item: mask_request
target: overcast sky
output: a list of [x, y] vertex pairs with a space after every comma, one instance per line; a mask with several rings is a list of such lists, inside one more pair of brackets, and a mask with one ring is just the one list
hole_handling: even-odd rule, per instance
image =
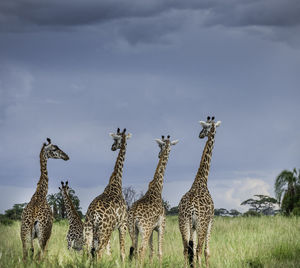
[[61, 180], [67, 180], [80, 199], [84, 214], [92, 200], [103, 191], [112, 172], [117, 153], [110, 150], [112, 143], [109, 133], [125, 126], [132, 136], [128, 143], [123, 175], [123, 186], [132, 186], [138, 191], [146, 192], [148, 183], [153, 176], [158, 160], [159, 149], [153, 139], [170, 134], [172, 139], [179, 139], [179, 143], [172, 148], [165, 176], [163, 195], [173, 206], [177, 205], [184, 193], [189, 190], [198, 168], [206, 140], [200, 140], [198, 136], [201, 129], [198, 121], [213, 115], [223, 123], [217, 130], [208, 185], [217, 208], [245, 210], [239, 203], [255, 194], [266, 194], [274, 196], [273, 186], [276, 176], [284, 169], [299, 168], [300, 152], [299, 102], [300, 98], [300, 2], [296, 0], [208, 0], [147, 0], [143, 1], [89, 0], [84, 1], [74, 0], [0, 0], [0, 214], [16, 203], [28, 202], [34, 192], [40, 175], [39, 154], [43, 142], [49, 137], [69, 155], [70, 161], [48, 160], [49, 193], [57, 192]]

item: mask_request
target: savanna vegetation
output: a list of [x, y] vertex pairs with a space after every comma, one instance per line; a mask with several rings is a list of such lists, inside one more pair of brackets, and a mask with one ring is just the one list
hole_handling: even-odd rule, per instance
[[[215, 222], [211, 242], [211, 257], [210, 261], [211, 267], [285, 267], [300, 267], [300, 217], [268, 216], [262, 216], [260, 217], [215, 217]], [[68, 226], [67, 221], [63, 220], [54, 222], [52, 233], [48, 247], [48, 252], [43, 261], [39, 262], [36, 259], [30, 260], [26, 263], [22, 263], [22, 248], [19, 234], [20, 228], [20, 222], [15, 222], [11, 225], [0, 225], [0, 267], [96, 267], [121, 267], [119, 255], [118, 235], [116, 231], [112, 238], [112, 257], [104, 256], [100, 263], [94, 263], [80, 252], [70, 251], [67, 248], [66, 235]], [[168, 216], [164, 244], [164, 248], [163, 267], [183, 267], [183, 250], [180, 233], [179, 233], [177, 216]], [[157, 258], [154, 258], [153, 266], [146, 262], [146, 267], [159, 267]], [[126, 243], [127, 255], [130, 247], [130, 239], [127, 235]], [[127, 258], [124, 267], [131, 267]], [[154, 242], [156, 245], [156, 235]]]
[[[210, 263], [212, 267], [300, 267], [300, 172], [295, 169], [291, 171], [285, 170], [278, 175], [275, 181], [275, 189], [276, 199], [265, 195], [257, 195], [242, 202], [242, 204], [251, 207], [246, 213], [242, 214], [236, 210], [227, 210], [223, 208], [215, 210], [215, 219], [210, 246], [211, 256]], [[98, 263], [82, 253], [67, 249], [66, 235], [68, 228], [68, 223], [65, 219], [65, 211], [61, 193], [48, 195], [48, 201], [52, 209], [55, 220], [52, 231], [52, 235], [49, 242], [47, 254], [41, 262], [34, 258], [23, 264], [22, 257], [22, 248], [20, 236], [20, 219], [22, 211], [26, 204], [16, 204], [10, 209], [6, 210], [4, 215], [0, 215], [0, 267], [123, 267], [120, 262], [119, 254], [118, 233], [114, 233], [112, 239], [112, 257], [106, 256]], [[183, 267], [183, 247], [178, 226], [177, 207], [171, 208], [168, 202], [164, 200], [164, 205], [168, 215], [164, 243], [163, 267]], [[141, 196], [131, 186], [122, 190], [128, 207]], [[80, 202], [73, 189], [71, 193], [73, 202], [80, 213]], [[158, 261], [155, 257], [153, 264], [146, 263], [145, 267], [159, 267]], [[131, 242], [128, 234], [126, 240], [127, 256]], [[134, 267], [126, 258], [125, 267]], [[280, 209], [275, 211], [274, 208], [275, 204], [280, 204]], [[154, 236], [154, 244], [158, 237]], [[35, 248], [38, 248], [36, 240]]]

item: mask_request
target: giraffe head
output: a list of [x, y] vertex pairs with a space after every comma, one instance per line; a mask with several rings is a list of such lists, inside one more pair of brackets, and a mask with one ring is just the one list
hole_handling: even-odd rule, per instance
[[68, 195], [69, 191], [68, 181], [65, 182], [65, 184], [62, 180], [61, 183], [62, 187], [59, 187], [59, 190], [63, 193], [67, 193]]
[[159, 159], [161, 157], [164, 151], [172, 145], [173, 145], [177, 144], [179, 140], [170, 141], [170, 136], [168, 135], [166, 140], [164, 136], [162, 136], [162, 139], [155, 139], [155, 140], [158, 144], [160, 148], [160, 151], [158, 155]]
[[51, 143], [51, 139], [49, 138], [47, 138], [47, 140], [48, 144], [44, 143], [43, 146], [45, 156], [48, 160], [49, 158], [58, 159], [69, 160], [69, 156], [58, 147], [58, 146]]
[[118, 128], [116, 133], [110, 133], [110, 136], [113, 138], [114, 142], [111, 148], [112, 151], [116, 151], [116, 150], [121, 148], [123, 138], [125, 139], [124, 141], [125, 143], [127, 139], [131, 138], [132, 134], [130, 133], [126, 134], [126, 128], [124, 128], [123, 132], [120, 132], [120, 129]]
[[[199, 136], [200, 139], [202, 139], [207, 136], [208, 137], [212, 129], [215, 133], [216, 127], [220, 126], [221, 122], [221, 121], [214, 122], [215, 117], [213, 116], [211, 119], [208, 115], [206, 123], [205, 121], [199, 121], [203, 128], [200, 133]], [[211, 127], [214, 126], [213, 128]]]

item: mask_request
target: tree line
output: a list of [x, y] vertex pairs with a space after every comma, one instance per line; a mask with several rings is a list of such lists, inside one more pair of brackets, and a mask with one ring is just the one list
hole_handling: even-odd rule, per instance
[[[271, 215], [279, 213], [287, 216], [290, 215], [300, 216], [300, 169], [294, 168], [292, 171], [284, 170], [276, 177], [274, 186], [275, 198], [265, 195], [254, 195], [254, 198], [250, 198], [242, 202], [241, 205], [246, 205], [251, 207], [247, 212], [243, 214], [234, 209], [228, 210], [224, 208], [215, 209], [215, 216], [227, 216], [231, 217], [243, 215], [246, 216]], [[52, 210], [54, 219], [57, 220], [65, 219], [67, 217], [62, 195], [60, 191], [57, 193], [47, 195], [47, 200]], [[10, 224], [15, 220], [20, 220], [22, 212], [27, 203], [22, 203], [20, 204], [14, 204], [11, 209], [6, 210], [4, 214], [0, 214], [0, 223], [5, 224]], [[133, 203], [143, 196], [143, 192], [138, 193], [132, 186], [123, 188], [123, 194], [128, 210]], [[79, 215], [83, 218], [84, 216], [81, 210], [80, 201], [74, 190], [70, 187], [69, 195]], [[167, 200], [163, 199], [163, 202], [167, 215], [178, 215], [178, 206], [171, 207]], [[275, 208], [276, 204], [280, 209], [276, 210]]]

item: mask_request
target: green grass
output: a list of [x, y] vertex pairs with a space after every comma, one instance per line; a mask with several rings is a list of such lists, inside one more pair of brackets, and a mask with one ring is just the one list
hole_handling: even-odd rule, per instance
[[[254, 267], [258, 268], [263, 267], [300, 267], [300, 217], [285, 217], [278, 216], [274, 217], [223, 218], [219, 217], [215, 219], [211, 241], [211, 256], [210, 261], [211, 267]], [[91, 267], [100, 267], [99, 263], [94, 263], [88, 258], [80, 253], [72, 251], [68, 251], [65, 237], [67, 232], [68, 225], [66, 221], [58, 222], [53, 225], [52, 234], [49, 243], [47, 256], [40, 262], [34, 259], [24, 264], [22, 261], [22, 248], [19, 233], [21, 223], [17, 222], [10, 226], [0, 225], [0, 267]], [[183, 250], [181, 238], [178, 227], [178, 221], [176, 216], [167, 217], [167, 222], [164, 242], [163, 267], [183, 267]], [[116, 231], [112, 238], [112, 257], [104, 256], [101, 262], [101, 267], [122, 267], [119, 256], [119, 250], [118, 235]], [[145, 267], [158, 267], [159, 265], [156, 256], [152, 265], [146, 262]], [[128, 255], [130, 244], [129, 236], [127, 236], [126, 245], [126, 254]], [[125, 267], [132, 267], [126, 257]], [[154, 237], [154, 244], [157, 245], [157, 234]]]

